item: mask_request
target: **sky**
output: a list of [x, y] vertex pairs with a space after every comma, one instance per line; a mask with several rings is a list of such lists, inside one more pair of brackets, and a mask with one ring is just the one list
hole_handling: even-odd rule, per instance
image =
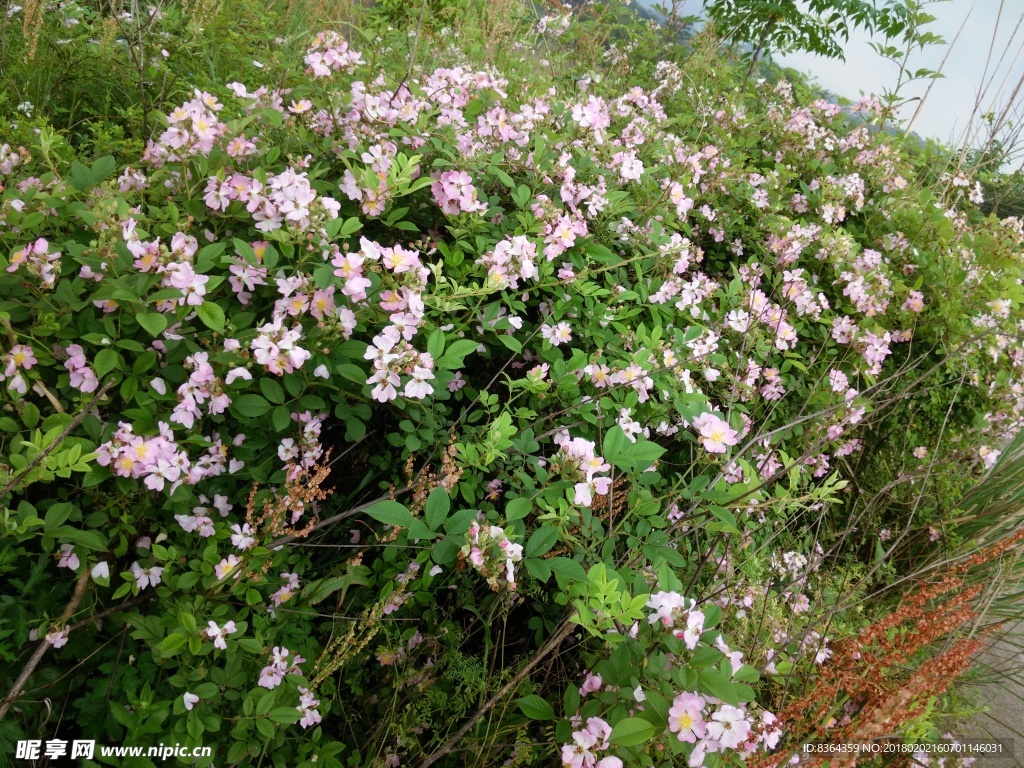
[[[946, 0], [928, 3], [926, 10], [937, 19], [925, 29], [945, 38], [946, 43], [913, 52], [909, 59], [910, 69], [926, 68], [943, 71], [944, 79], [912, 81], [901, 89], [901, 96], [911, 100], [901, 109], [900, 116], [909, 121], [920, 104], [921, 110], [910, 127], [920, 135], [960, 146], [966, 137], [972, 145], [981, 144], [977, 116], [993, 109], [998, 113], [1005, 105], [1024, 73], [1024, 3], [1020, 0]], [[898, 66], [878, 55], [868, 44], [869, 35], [857, 29], [844, 46], [846, 62], [800, 53], [775, 56], [776, 61], [810, 75], [824, 88], [843, 97], [856, 99], [863, 93], [878, 95], [897, 84]], [[701, 9], [701, 0], [688, 0], [682, 12], [697, 14]], [[988, 83], [987, 91], [981, 94], [981, 108], [975, 109], [982, 83]], [[1023, 88], [1015, 101], [1024, 106]], [[646, 6], [655, 0], [641, 0]], [[924, 98], [930, 83], [932, 91]]]

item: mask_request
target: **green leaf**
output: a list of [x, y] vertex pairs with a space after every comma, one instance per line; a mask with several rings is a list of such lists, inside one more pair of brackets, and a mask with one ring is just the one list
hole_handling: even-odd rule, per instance
[[526, 569], [529, 573], [542, 582], [546, 582], [551, 576], [551, 569], [547, 561], [539, 558], [528, 558], [523, 561]]
[[60, 526], [69, 518], [74, 508], [70, 503], [64, 502], [60, 502], [52, 505], [47, 511], [44, 518], [44, 531], [48, 533]]
[[502, 334], [504, 335], [499, 335], [499, 340], [505, 347], [514, 352], [518, 353], [522, 351], [523, 347], [522, 343], [513, 336]]
[[259, 378], [259, 386], [262, 393], [267, 400], [275, 404], [283, 404], [286, 398], [284, 390], [281, 384], [272, 378], [264, 377]]
[[602, 455], [605, 460], [622, 469], [632, 469], [635, 465], [631, 453], [632, 445], [621, 428], [616, 425], [605, 433], [602, 444]]
[[701, 671], [698, 676], [698, 687], [705, 692], [732, 706], [736, 706], [740, 703], [736, 693], [736, 688], [727, 675], [716, 669], [712, 668]]
[[285, 405], [280, 405], [273, 409], [271, 416], [271, 423], [276, 432], [282, 432], [288, 429], [292, 422], [289, 409]]
[[408, 528], [409, 540], [432, 540], [437, 538], [438, 534], [427, 526], [424, 521], [418, 518], [414, 518]]
[[516, 185], [513, 179], [505, 172], [499, 168], [494, 167], [493, 170], [496, 175], [503, 185], [510, 189], [514, 189]]
[[447, 517], [450, 511], [451, 505], [451, 501], [446, 490], [442, 487], [438, 487], [433, 490], [428, 497], [424, 512], [424, 516], [426, 524], [430, 529], [436, 531]]
[[195, 617], [191, 613], [183, 612], [179, 616], [179, 620], [186, 632], [191, 634], [197, 632], [197, 623]]
[[581, 702], [581, 696], [578, 688], [568, 685], [563, 697], [563, 703], [564, 713], [567, 718], [577, 713]]
[[342, 225], [339, 231], [339, 237], [347, 237], [358, 231], [362, 226], [357, 217], [350, 217]]
[[165, 330], [168, 324], [168, 321], [165, 315], [155, 312], [143, 313], [136, 314], [135, 318], [139, 325], [148, 332], [151, 336], [155, 337]]
[[433, 331], [428, 338], [427, 345], [427, 351], [433, 359], [437, 359], [443, 354], [445, 342], [444, 332], [438, 328]]
[[283, 724], [292, 724], [297, 722], [302, 718], [302, 714], [294, 707], [280, 707], [272, 710], [268, 715], [269, 719], [275, 722]]
[[231, 403], [231, 408], [239, 414], [245, 417], [254, 418], [264, 415], [271, 407], [270, 403], [261, 395], [251, 393], [240, 396]]
[[342, 597], [349, 586], [356, 584], [365, 585], [369, 583], [364, 575], [366, 567], [358, 567], [341, 576], [329, 577], [313, 583], [305, 589], [309, 595], [308, 600], [309, 604], [317, 604], [339, 590], [342, 590]]
[[94, 368], [97, 378], [102, 379], [104, 375], [118, 366], [120, 357], [115, 350], [107, 348], [100, 351], [96, 356], [94, 364]]
[[651, 739], [654, 735], [656, 730], [654, 725], [647, 721], [640, 718], [625, 718], [614, 725], [610, 737], [610, 741], [618, 746], [629, 747], [640, 745]]
[[457, 544], [447, 539], [443, 539], [435, 544], [431, 551], [431, 557], [435, 563], [443, 566], [447, 566], [454, 562], [459, 552], [459, 548]]
[[554, 710], [551, 704], [545, 699], [536, 695], [529, 695], [519, 699], [517, 703], [522, 712], [528, 717], [533, 720], [552, 720], [555, 716]]
[[40, 418], [40, 412], [37, 406], [31, 402], [26, 402], [21, 412], [23, 425], [30, 429], [35, 428], [39, 422]]
[[457, 535], [466, 532], [477, 516], [477, 510], [471, 509], [464, 509], [457, 512], [445, 521], [444, 525], [446, 532], [450, 535]]
[[658, 444], [643, 438], [638, 438], [636, 443], [632, 447], [630, 451], [631, 457], [641, 466], [647, 465], [651, 464], [662, 456], [667, 450]]
[[571, 558], [561, 556], [551, 558], [546, 561], [558, 579], [561, 585], [563, 578], [566, 582], [577, 581], [584, 581], [588, 578], [586, 572], [581, 564]]
[[521, 519], [527, 516], [533, 507], [533, 502], [527, 498], [520, 497], [512, 500], [507, 503], [505, 509], [505, 519], [510, 522]]
[[267, 718], [257, 718], [255, 722], [258, 731], [267, 738], [272, 738], [275, 734], [276, 730], [273, 724]]
[[242, 638], [236, 641], [238, 646], [243, 650], [253, 654], [262, 655], [264, 652], [264, 646], [262, 642], [254, 638]]
[[365, 371], [355, 364], [347, 363], [336, 365], [336, 370], [339, 375], [348, 380], [360, 385], [365, 385], [368, 377]]
[[52, 531], [46, 531], [59, 540], [80, 545], [94, 551], [105, 551], [107, 548], [107, 542], [105, 537], [101, 533], [92, 530], [86, 531], [81, 530], [65, 525], [60, 525]]
[[114, 157], [110, 156], [103, 156], [93, 162], [91, 169], [92, 180], [93, 184], [98, 184], [103, 181], [114, 173], [116, 169], [116, 162]]
[[195, 309], [198, 316], [206, 326], [215, 331], [220, 332], [224, 332], [225, 322], [225, 315], [223, 309], [218, 305], [211, 301], [205, 301]]
[[733, 675], [733, 680], [740, 682], [756, 682], [761, 678], [756, 668], [748, 665], [742, 665]]
[[390, 525], [404, 527], [409, 527], [414, 519], [412, 513], [404, 506], [393, 500], [385, 500], [378, 503], [368, 510], [367, 514], [371, 517], [379, 521]]
[[175, 633], [170, 635], [161, 642], [160, 647], [161, 656], [169, 656], [175, 654], [185, 645], [188, 639], [185, 635]]
[[706, 646], [700, 646], [693, 654], [690, 659], [690, 666], [694, 668], [703, 668], [717, 664], [722, 658], [723, 654], [718, 649]]
[[544, 526], [535, 530], [529, 539], [524, 549], [524, 554], [528, 557], [537, 557], [549, 551], [558, 539], [559, 535], [559, 531], [557, 527], [551, 526]]
[[709, 505], [708, 509], [714, 517], [718, 520], [720, 524], [713, 527], [713, 530], [717, 530], [735, 534], [740, 534], [735, 516], [727, 509], [716, 505]]
[[476, 341], [465, 339], [458, 339], [448, 346], [444, 355], [435, 363], [436, 367], [442, 370], [455, 370], [463, 366], [465, 356], [473, 352], [477, 349], [478, 345]]

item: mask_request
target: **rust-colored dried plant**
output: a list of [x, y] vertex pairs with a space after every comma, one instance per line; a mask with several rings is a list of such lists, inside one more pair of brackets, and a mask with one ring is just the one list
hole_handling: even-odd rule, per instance
[[[897, 609], [860, 631], [858, 635], [835, 643], [831, 660], [823, 668], [810, 689], [777, 714], [790, 748], [749, 761], [750, 768], [771, 768], [787, 761], [801, 744], [819, 740], [834, 744], [862, 744], [897, 733], [900, 728], [924, 713], [930, 701], [945, 691], [951, 682], [969, 668], [972, 656], [983, 646], [983, 636], [953, 639], [954, 634], [978, 617], [973, 605], [983, 587], [966, 583], [970, 570], [995, 560], [1024, 537], [1023, 529], [951, 567], [945, 575], [931, 583], [919, 581]], [[801, 765], [847, 768], [856, 764], [857, 753], [852, 751], [839, 754], [810, 755]], [[906, 671], [920, 653], [936, 647], [943, 638], [947, 646], [919, 664], [913, 672]], [[836, 724], [835, 716], [846, 702], [848, 715]]]

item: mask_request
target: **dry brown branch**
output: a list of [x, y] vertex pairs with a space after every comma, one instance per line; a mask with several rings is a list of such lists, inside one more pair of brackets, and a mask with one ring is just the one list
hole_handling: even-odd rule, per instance
[[[0, 703], [0, 721], [4, 718], [51, 644], [48, 640], [42, 639], [8, 693]], [[90, 575], [89, 567], [83, 567], [70, 600], [55, 623], [61, 626], [74, 614], [86, 591]]]

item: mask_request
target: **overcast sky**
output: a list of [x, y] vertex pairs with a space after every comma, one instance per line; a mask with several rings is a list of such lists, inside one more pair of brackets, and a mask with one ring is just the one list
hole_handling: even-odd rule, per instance
[[[909, 61], [911, 69], [941, 69], [945, 77], [935, 81], [911, 129], [921, 135], [959, 145], [973, 125], [974, 144], [978, 143], [978, 121], [972, 118], [991, 110], [998, 112], [1006, 104], [1024, 71], [1024, 26], [1021, 22], [1024, 11], [1024, 0], [946, 0], [927, 4], [926, 10], [937, 19], [925, 29], [945, 38], [946, 44], [915, 51]], [[899, 66], [880, 57], [868, 44], [869, 36], [857, 30], [845, 46], [846, 63], [801, 53], [775, 57], [777, 61], [811, 75], [826, 89], [844, 97], [855, 99], [862, 93], [879, 95], [896, 84]], [[906, 85], [901, 91], [903, 98], [924, 97], [931, 80], [921, 80]], [[696, 14], [702, 9], [702, 0], [687, 0], [682, 12]], [[900, 114], [908, 121], [921, 102], [915, 99], [904, 106]], [[982, 83], [989, 84], [976, 114], [975, 106]], [[1016, 99], [1017, 104], [1024, 103], [1023, 89]], [[647, 6], [658, 0], [639, 0]]]
[[[944, 77], [935, 81], [911, 129], [923, 135], [959, 145], [972, 125], [972, 117], [982, 84], [988, 85], [982, 94], [979, 115], [991, 110], [998, 112], [1004, 107], [1024, 72], [1024, 27], [1021, 23], [1024, 4], [1019, 0], [947, 0], [930, 4], [927, 9], [937, 19], [925, 29], [943, 37], [947, 43], [917, 51], [910, 57], [910, 68], [942, 69]], [[868, 34], [855, 32], [846, 46], [846, 63], [800, 53], [776, 57], [782, 63], [814, 76], [822, 86], [843, 96], [855, 98], [862, 92], [877, 94], [896, 85], [898, 65], [881, 58], [868, 44]], [[921, 80], [909, 84], [900, 92], [905, 98], [924, 97], [931, 80]], [[915, 100], [903, 106], [902, 115], [909, 121], [920, 102]], [[1022, 92], [1017, 99], [1018, 104], [1024, 101]], [[977, 121], [973, 121], [973, 130], [977, 132]]]

